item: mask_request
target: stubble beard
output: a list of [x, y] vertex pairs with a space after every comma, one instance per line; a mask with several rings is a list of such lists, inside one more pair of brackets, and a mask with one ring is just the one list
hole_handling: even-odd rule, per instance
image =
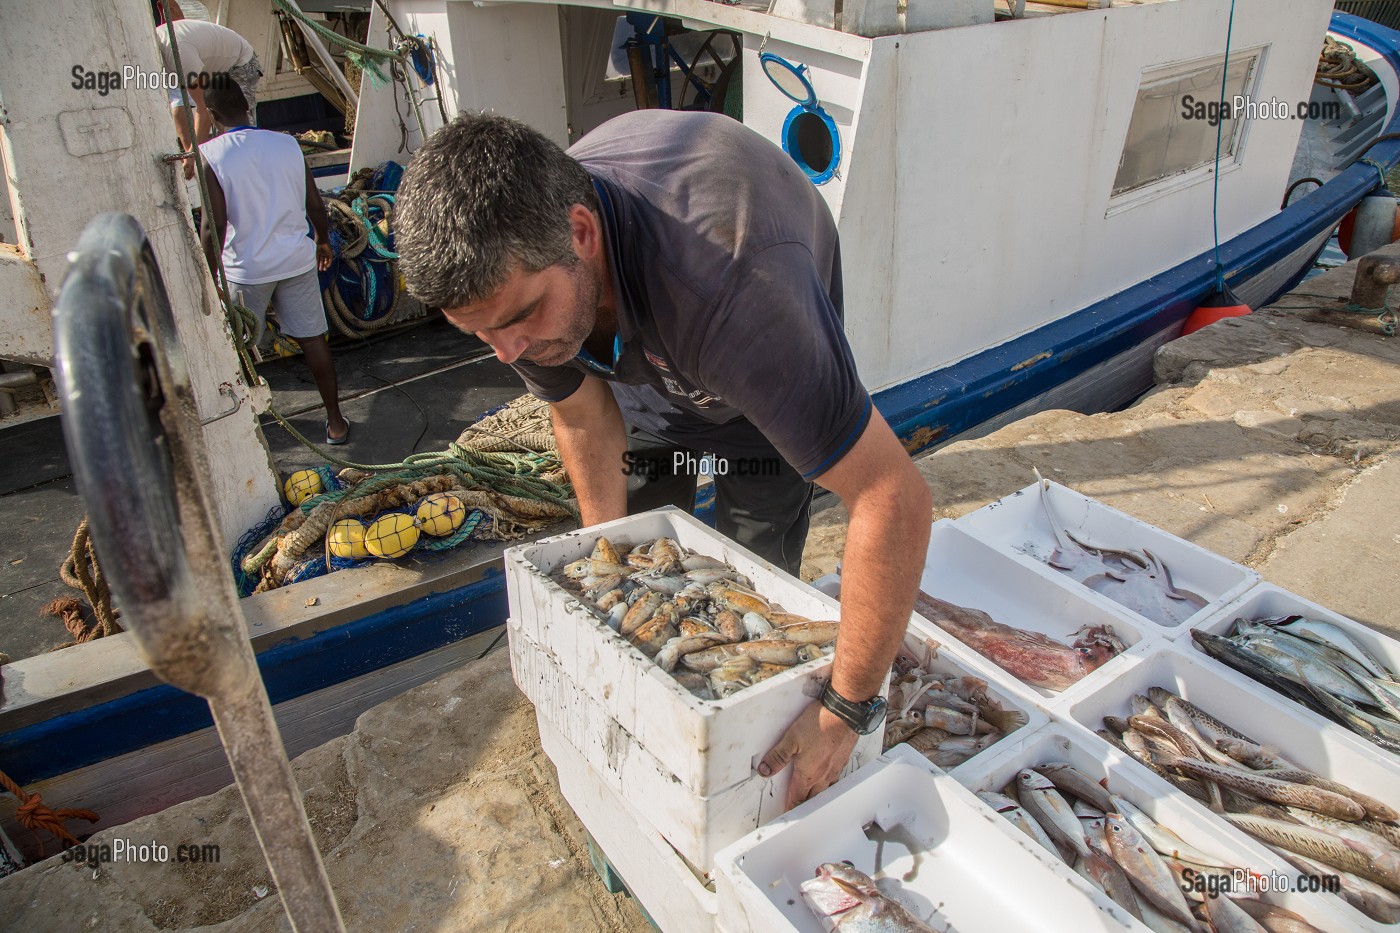
[[574, 286], [574, 301], [568, 329], [560, 338], [544, 342], [530, 349], [527, 359], [537, 365], [548, 366], [561, 366], [576, 357], [591, 334], [596, 323], [601, 287], [598, 276], [587, 262], [579, 261], [567, 267]]

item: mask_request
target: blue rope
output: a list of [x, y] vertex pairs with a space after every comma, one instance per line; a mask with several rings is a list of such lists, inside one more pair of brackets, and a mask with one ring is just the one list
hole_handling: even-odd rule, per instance
[[1222, 74], [1218, 113], [1222, 115], [1217, 124], [1217, 136], [1215, 156], [1213, 186], [1213, 229], [1217, 292], [1224, 293], [1226, 287], [1223, 265], [1221, 261], [1218, 219], [1218, 204], [1220, 165], [1224, 119], [1224, 110], [1228, 69], [1228, 62], [1232, 40], [1233, 20], [1235, 9], [1235, 0], [1231, 0], [1227, 32], [1226, 46]]

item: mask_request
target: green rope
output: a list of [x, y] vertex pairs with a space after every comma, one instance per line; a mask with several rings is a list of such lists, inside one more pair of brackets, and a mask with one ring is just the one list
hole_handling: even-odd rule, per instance
[[555, 503], [577, 516], [577, 506], [571, 502], [572, 495], [568, 486], [543, 479], [538, 475], [559, 465], [556, 459], [531, 454], [487, 453], [469, 450], [453, 443], [447, 451], [416, 454], [399, 463], [379, 464], [360, 464], [335, 457], [305, 437], [274, 409], [267, 410], [299, 441], [329, 462], [343, 467], [383, 474], [361, 484], [353, 490], [342, 490], [307, 499], [301, 506], [305, 512], [323, 502], [340, 500], [350, 493], [357, 497], [432, 475], [450, 473], [466, 488], [484, 488], [516, 496]]
[[1395, 310], [1386, 305], [1379, 308], [1368, 308], [1349, 302], [1340, 309], [1347, 312], [1374, 316], [1380, 325], [1382, 332], [1388, 336], [1392, 336], [1396, 334], [1398, 318]]
[[456, 546], [466, 540], [477, 528], [487, 516], [482, 510], [474, 509], [459, 528], [450, 536], [426, 540], [420, 537], [419, 548], [434, 551], [446, 550]]
[[1387, 304], [1379, 308], [1368, 308], [1346, 300], [1345, 296], [1328, 295], [1300, 292], [1291, 292], [1279, 300], [1282, 301], [1291, 298], [1314, 298], [1344, 303], [1337, 307], [1327, 308], [1316, 306], [1289, 306], [1279, 305], [1281, 310], [1337, 310], [1349, 313], [1362, 314], [1375, 317], [1383, 333], [1388, 336], [1394, 336], [1400, 323], [1400, 314]]

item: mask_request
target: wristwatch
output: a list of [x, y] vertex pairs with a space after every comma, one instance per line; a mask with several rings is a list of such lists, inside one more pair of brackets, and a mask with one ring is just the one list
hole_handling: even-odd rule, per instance
[[835, 691], [828, 681], [820, 699], [821, 704], [858, 734], [868, 735], [875, 731], [885, 720], [888, 704], [884, 696], [877, 696], [862, 702], [848, 700]]

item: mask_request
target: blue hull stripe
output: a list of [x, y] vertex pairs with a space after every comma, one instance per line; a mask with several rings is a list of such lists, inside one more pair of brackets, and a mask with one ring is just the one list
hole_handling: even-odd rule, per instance
[[[456, 590], [434, 594], [303, 639], [280, 645], [258, 655], [258, 663], [272, 704], [280, 703], [403, 661], [501, 624], [507, 613], [503, 574], [493, 571], [484, 579]], [[213, 725], [205, 700], [162, 683], [125, 696], [0, 735], [0, 768], [22, 785], [66, 772]]]

